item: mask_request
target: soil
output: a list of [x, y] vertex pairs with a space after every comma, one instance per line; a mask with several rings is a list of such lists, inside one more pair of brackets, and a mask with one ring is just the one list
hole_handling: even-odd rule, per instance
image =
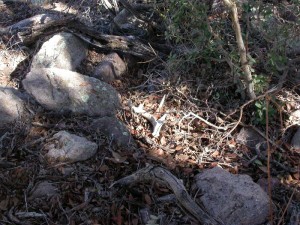
[[[85, 116], [57, 116], [39, 107], [30, 125], [21, 121], [13, 125], [10, 130], [0, 135], [0, 224], [142, 224], [143, 213], [148, 212], [156, 219], [156, 224], [198, 224], [195, 220], [187, 214], [175, 203], [161, 204], [157, 202], [158, 197], [173, 194], [165, 187], [154, 184], [142, 183], [136, 186], [113, 189], [109, 188], [114, 181], [129, 175], [148, 164], [161, 165], [168, 169], [183, 182], [188, 191], [191, 187], [194, 176], [204, 169], [219, 166], [235, 174], [248, 174], [266, 190], [268, 185], [267, 161], [251, 160], [257, 154], [247, 147], [236, 142], [236, 137], [240, 129], [252, 121], [254, 112], [251, 105], [245, 107], [242, 122], [228, 137], [229, 130], [216, 129], [199, 118], [203, 118], [219, 127], [224, 127], [239, 120], [239, 107], [244, 103], [236, 92], [235, 87], [224, 75], [229, 69], [223, 65], [215, 66], [216, 77], [210, 78], [206, 72], [206, 64], [200, 64], [199, 69], [207, 79], [205, 84], [198, 78], [188, 75], [168, 74], [164, 66], [164, 59], [156, 59], [145, 63], [122, 54], [123, 59], [136, 61], [121, 79], [110, 83], [121, 95], [123, 107], [118, 114], [118, 118], [125, 124], [137, 143], [136, 149], [117, 149], [110, 145], [110, 140], [96, 133], [88, 127], [92, 119]], [[283, 107], [283, 118], [278, 112], [269, 125], [270, 137], [276, 137], [275, 142], [281, 149], [271, 146], [272, 158], [278, 163], [271, 165], [272, 191], [272, 199], [276, 209], [273, 213], [273, 220], [275, 225], [283, 218], [282, 224], [289, 220], [295, 207], [300, 207], [299, 152], [290, 151], [290, 140], [298, 128], [286, 120], [288, 114], [299, 107], [299, 89], [288, 86], [277, 92], [275, 98], [288, 100]], [[43, 160], [40, 154], [45, 140], [62, 129], [96, 142], [99, 147], [95, 157], [83, 162], [50, 166]], [[31, 59], [39, 43], [22, 50], [4, 35], [0, 40], [0, 54], [12, 53], [18, 55], [25, 55], [26, 59], [19, 64], [12, 74], [3, 69], [0, 75], [0, 86], [7, 86], [22, 89], [20, 83], [28, 71]], [[113, 17], [108, 11], [100, 7], [97, 1], [89, 4], [85, 1], [61, 1], [57, 3], [63, 9], [80, 14], [82, 20], [94, 25], [96, 30]], [[36, 14], [53, 10], [53, 4], [43, 6], [35, 6], [24, 3], [11, 3], [0, 5], [0, 28], [8, 26]], [[166, 122], [158, 138], [151, 136], [152, 128], [147, 120], [133, 113], [127, 104], [130, 100], [135, 107], [142, 103], [145, 109], [159, 119], [164, 113], [168, 114]], [[91, 48], [87, 58], [77, 70], [83, 74], [91, 74], [95, 67], [106, 54]], [[58, 191], [52, 197], [29, 199], [33, 189], [40, 181], [47, 181], [54, 184]], [[26, 217], [18, 216], [20, 212], [37, 214]], [[256, 129], [266, 132], [265, 126], [257, 125]], [[163, 106], [157, 111], [164, 95], [166, 99]], [[118, 153], [122, 160], [117, 160], [116, 155], [112, 155], [112, 150]], [[280, 131], [284, 131], [283, 135], [279, 135]]]

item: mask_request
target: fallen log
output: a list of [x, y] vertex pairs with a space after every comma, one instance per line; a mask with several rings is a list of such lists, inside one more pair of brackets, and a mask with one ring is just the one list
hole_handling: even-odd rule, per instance
[[156, 54], [151, 47], [144, 44], [133, 36], [121, 36], [102, 34], [96, 34], [99, 32], [95, 32], [93, 35], [90, 31], [88, 36], [85, 32], [79, 32], [75, 30], [70, 30], [66, 30], [70, 32], [76, 36], [85, 42], [86, 42], [95, 48], [104, 51], [117, 51], [115, 52], [130, 54], [137, 57], [145, 60], [149, 60], [155, 58]]
[[199, 205], [194, 202], [191, 197], [188, 193], [181, 181], [176, 178], [172, 173], [165, 169], [159, 166], [148, 165], [144, 168], [139, 170], [133, 174], [123, 178], [113, 183], [110, 187], [119, 186], [124, 186], [133, 185], [139, 182], [152, 182], [154, 181], [166, 186], [173, 191], [176, 198], [183, 208], [189, 212], [190, 214], [202, 224], [209, 225], [219, 225], [224, 224], [216, 219], [211, 217], [208, 213], [201, 209]]
[[65, 26], [72, 21], [75, 20], [75, 16], [71, 15], [66, 16], [61, 14], [40, 14], [20, 21], [10, 26], [1, 29], [0, 32], [1, 35], [12, 35], [10, 36], [16, 35], [19, 37], [20, 41], [26, 45], [29, 45], [33, 43], [43, 35], [51, 30], [56, 32], [58, 28]]
[[91, 27], [89, 27], [76, 20], [75, 16], [70, 15], [52, 14], [40, 14], [26, 19], [8, 27], [0, 30], [0, 34], [12, 35], [17, 35], [21, 42], [25, 45], [31, 45], [41, 38], [62, 31], [68, 31], [72, 33], [82, 40], [93, 46], [93, 47], [102, 51], [116, 51], [116, 52], [129, 54], [145, 60], [149, 60], [155, 58], [157, 54], [152, 47], [145, 44], [133, 36], [120, 36], [104, 34], [95, 30]]

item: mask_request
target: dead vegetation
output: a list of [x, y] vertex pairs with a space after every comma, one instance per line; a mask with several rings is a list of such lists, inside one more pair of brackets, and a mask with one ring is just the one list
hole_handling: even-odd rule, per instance
[[[269, 224], [299, 224], [300, 184], [299, 180], [300, 164], [299, 149], [292, 148], [291, 141], [299, 126], [300, 116], [292, 117], [292, 113], [300, 109], [299, 52], [291, 51], [284, 60], [274, 58], [276, 52], [270, 45], [275, 46], [279, 43], [270, 39], [269, 33], [263, 31], [254, 43], [250, 43], [250, 37], [246, 41], [246, 46], [256, 62], [250, 66], [255, 69], [258, 94], [249, 101], [244, 99], [243, 84], [238, 77], [246, 63], [242, 61], [240, 66], [238, 52], [233, 49], [234, 35], [227, 13], [218, 14], [225, 22], [214, 26], [213, 21], [219, 17], [212, 13], [208, 19], [212, 26], [212, 36], [219, 53], [193, 56], [191, 50], [203, 51], [192, 45], [193, 40], [175, 42], [165, 37], [161, 18], [157, 14], [158, 9], [163, 13], [168, 1], [161, 3], [130, 2], [120, 1], [118, 5], [121, 9], [125, 7], [138, 18], [138, 10], [143, 6], [157, 10], [140, 19], [151, 32], [148, 36], [136, 31], [141, 36], [128, 37], [126, 31], [108, 26], [118, 12], [113, 1], [61, 1], [43, 6], [9, 2], [0, 5], [1, 19], [0, 29], [1, 53], [6, 59], [12, 52], [20, 57], [25, 56], [11, 72], [1, 71], [0, 78], [1, 86], [10, 86], [22, 89], [20, 82], [29, 70], [31, 59], [47, 36], [65, 29], [72, 30], [75, 35], [90, 44], [89, 55], [77, 71], [89, 74], [108, 51], [115, 50], [131, 65], [126, 74], [110, 84], [122, 95], [122, 109], [118, 113], [118, 118], [124, 122], [137, 144], [135, 149], [117, 149], [112, 145], [112, 141], [90, 128], [91, 118], [84, 116], [58, 116], [37, 106], [32, 122], [20, 121], [11, 126], [10, 130], [0, 133], [0, 224], [146, 224], [150, 220], [155, 224], [196, 224], [210, 220], [202, 216], [199, 220], [199, 211], [193, 212], [174, 201], [161, 205], [159, 200], [169, 194], [177, 191], [164, 182], [142, 182], [118, 189], [113, 186], [136, 173], [149, 169], [148, 164], [156, 165], [158, 169], [175, 176], [177, 182], [183, 181], [184, 186], [189, 194], [193, 176], [204, 169], [219, 166], [235, 174], [248, 174], [266, 190], [272, 198], [273, 212]], [[53, 166], [49, 166], [40, 155], [44, 142], [63, 129], [98, 143], [98, 153], [91, 159], [73, 164], [66, 163]], [[54, 30], [43, 26], [33, 38], [25, 32], [12, 34], [7, 28], [24, 19], [44, 13], [52, 13], [57, 10], [63, 15]], [[263, 138], [268, 145], [265, 149], [258, 148], [254, 150], [236, 140], [241, 128], [251, 128]], [[287, 0], [286, 11], [280, 11], [276, 14], [282, 21], [299, 31], [299, 11], [293, 11], [299, 6]], [[55, 187], [45, 184], [41, 199], [37, 190], [43, 181], [50, 181]], [[157, 175], [148, 172], [139, 177], [151, 179]], [[240, 17], [240, 22], [247, 27], [249, 19]], [[248, 28], [244, 34], [249, 37], [253, 31]], [[103, 2], [112, 2], [111, 6], [104, 7]], [[260, 77], [259, 72], [272, 75]], [[216, 31], [224, 25], [226, 30]], [[111, 34], [108, 27], [116, 31]], [[119, 42], [111, 44], [111, 39]], [[225, 40], [232, 42], [224, 45]]]

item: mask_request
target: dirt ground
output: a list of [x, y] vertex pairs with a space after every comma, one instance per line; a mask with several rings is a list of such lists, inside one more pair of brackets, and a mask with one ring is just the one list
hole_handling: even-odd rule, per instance
[[[268, 186], [266, 162], [250, 161], [256, 154], [245, 146], [238, 144], [236, 140], [237, 133], [253, 119], [253, 110], [250, 105], [245, 107], [242, 121], [229, 136], [228, 130], [215, 129], [195, 116], [196, 115], [222, 127], [239, 120], [239, 108], [243, 103], [235, 93], [235, 87], [222, 75], [226, 73], [226, 68], [216, 67], [214, 72], [219, 75], [209, 84], [202, 85], [200, 80], [190, 75], [180, 76], [176, 74], [170, 75], [163, 69], [164, 63], [163, 59], [156, 59], [150, 62], [139, 62], [129, 69], [121, 79], [111, 84], [121, 94], [123, 109], [118, 114], [118, 118], [124, 122], [137, 143], [136, 149], [112, 149], [119, 153], [120, 160], [111, 154], [112, 147], [109, 140], [96, 134], [86, 126], [92, 119], [85, 116], [56, 116], [46, 110], [39, 108], [30, 124], [20, 121], [12, 126], [10, 131], [0, 134], [0, 224], [133, 224], [140, 224], [143, 213], [148, 212], [162, 224], [197, 224], [194, 219], [185, 214], [176, 203], [162, 204], [157, 203], [157, 198], [172, 193], [167, 187], [144, 183], [130, 187], [116, 190], [108, 188], [114, 181], [129, 175], [148, 164], [161, 165], [168, 169], [183, 182], [188, 191], [191, 186], [194, 176], [204, 169], [219, 166], [235, 174], [248, 174], [266, 190]], [[275, 224], [286, 224], [295, 209], [300, 207], [299, 152], [290, 151], [290, 140], [298, 127], [287, 121], [289, 112], [300, 108], [299, 87], [293, 87], [289, 84], [274, 96], [286, 102], [282, 117], [277, 113], [277, 120], [270, 121], [270, 137], [283, 130], [282, 138], [274, 140], [280, 148], [272, 147], [273, 156], [277, 163], [271, 165], [272, 187], [272, 199], [276, 208], [273, 220]], [[91, 159], [79, 163], [48, 166], [39, 155], [45, 140], [62, 129], [86, 138], [97, 143], [99, 147], [96, 156]], [[17, 88], [23, 91], [21, 83], [29, 69], [31, 59], [40, 43], [24, 48], [5, 36], [0, 36], [0, 54], [5, 56], [0, 64], [11, 65], [11, 59], [21, 58], [20, 63], [14, 66], [13, 72], [7, 67], [0, 71], [0, 85]], [[53, 10], [53, 5], [34, 6], [24, 3], [0, 4], [0, 28], [4, 28], [21, 20], [48, 10]], [[61, 1], [55, 4], [59, 10], [66, 9], [68, 13], [80, 13], [83, 20], [97, 26], [97, 19], [110, 20], [112, 16], [83, 0], [72, 3]], [[158, 118], [167, 112], [168, 118], [158, 138], [151, 136], [151, 126], [147, 120], [132, 113], [128, 106], [129, 99], [136, 106], [144, 103], [144, 108]], [[54, 182], [58, 193], [50, 198], [30, 198], [35, 185], [42, 181]], [[83, 74], [91, 74], [94, 68], [104, 57], [104, 53], [91, 48], [87, 58], [77, 71]], [[37, 215], [23, 216], [17, 212], [35, 212]], [[156, 111], [164, 96], [166, 100], [161, 110]], [[265, 134], [265, 126], [255, 126]], [[201, 65], [199, 69], [205, 72], [205, 65]], [[228, 96], [227, 99], [220, 96]]]

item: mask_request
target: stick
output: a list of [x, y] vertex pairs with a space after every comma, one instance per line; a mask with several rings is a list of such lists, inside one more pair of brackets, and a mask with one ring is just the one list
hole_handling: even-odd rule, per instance
[[170, 172], [167, 170], [159, 166], [148, 165], [144, 168], [136, 172], [113, 183], [110, 187], [117, 186], [131, 185], [135, 184], [139, 182], [148, 182], [155, 181], [166, 186], [173, 191], [179, 203], [194, 217], [202, 224], [211, 225], [219, 225], [224, 223], [213, 218], [198, 205], [193, 201], [191, 197], [188, 193], [181, 181]]

